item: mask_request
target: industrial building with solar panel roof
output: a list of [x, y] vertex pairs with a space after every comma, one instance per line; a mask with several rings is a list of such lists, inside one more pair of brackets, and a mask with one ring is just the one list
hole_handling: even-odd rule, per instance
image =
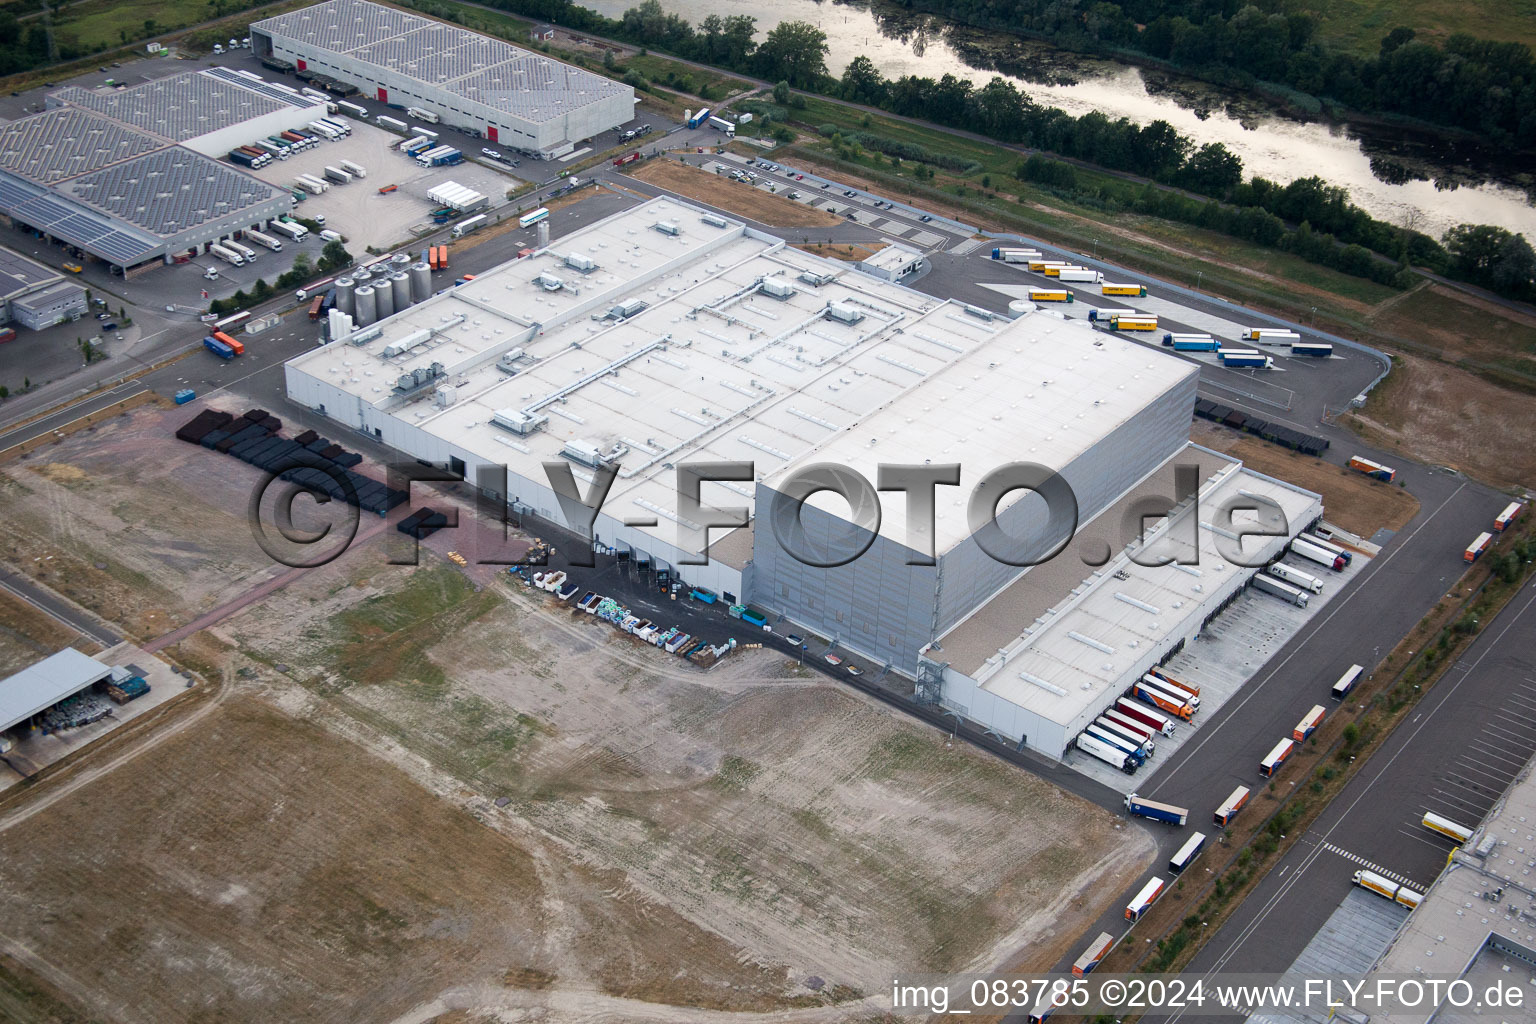
[[580, 142], [632, 119], [636, 98], [630, 86], [478, 33], [361, 0], [332, 0], [254, 23], [250, 26], [251, 49], [258, 58], [274, 58], [293, 63], [299, 70], [320, 73], [349, 83], [379, 102], [428, 110], [447, 125], [472, 130], [503, 146], [538, 157], [553, 158], [571, 153]]
[[[621, 212], [434, 295], [424, 266], [382, 279], [340, 279], [329, 343], [286, 364], [289, 397], [414, 458], [445, 465], [518, 511], [570, 528], [545, 466], [564, 464], [584, 494], [601, 468], [617, 472], [592, 529], [595, 546], [675, 570], [681, 579], [810, 630], [916, 681], [918, 693], [1052, 758], [1128, 684], [1191, 637], [1254, 573], [1229, 560], [1222, 547], [1250, 524], [1273, 532], [1239, 541], [1246, 562], [1262, 564], [1322, 513], [1318, 495], [1262, 475], [1187, 440], [1198, 370], [1192, 363], [1036, 309], [1013, 319], [923, 293], [800, 250], [734, 219], [664, 197]], [[929, 545], [925, 527], [908, 531], [906, 499], [898, 491], [878, 498], [882, 516], [864, 554], [836, 568], [810, 566], [783, 542], [771, 510], [797, 473], [815, 463], [850, 467], [874, 483], [883, 464], [928, 465], [961, 463], [961, 487], [937, 487], [933, 564], [913, 564]], [[976, 481], [1005, 465], [1028, 461], [1054, 470], [1071, 485], [1090, 553], [1076, 549], [1027, 571], [991, 557], [966, 508]], [[751, 462], [751, 477], [703, 484], [701, 505], [747, 509], [747, 527], [711, 530], [707, 543], [677, 496], [679, 465]], [[1015, 491], [998, 504], [997, 523], [1019, 546], [1043, 555], [1056, 525], [1035, 493]], [[1180, 464], [1201, 508], [1184, 496], [1148, 536], [1127, 543], [1119, 526], [1157, 494], [1173, 497]], [[818, 541], [849, 532], [849, 501], [823, 490], [798, 512], [809, 536]], [[1174, 556], [1199, 553], [1199, 564], [1150, 564], [1131, 555], [1156, 540]], [[1229, 500], [1263, 507], [1223, 523], [1213, 512]], [[480, 472], [505, 466], [505, 490]]]

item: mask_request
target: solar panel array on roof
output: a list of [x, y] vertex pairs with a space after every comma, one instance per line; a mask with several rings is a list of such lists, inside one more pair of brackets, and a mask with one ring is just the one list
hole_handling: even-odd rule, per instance
[[200, 224], [280, 198], [286, 192], [191, 151], [175, 147], [85, 175], [61, 185], [60, 191], [109, 214], [162, 236], [169, 236]]
[[315, 101], [305, 97], [298, 96], [265, 82], [259, 82], [248, 79], [232, 70], [224, 67], [211, 67], [198, 72], [196, 74], [212, 77], [238, 85], [284, 105], [302, 109], [314, 105]]
[[39, 186], [0, 171], [0, 206], [15, 219], [122, 265], [132, 265], [159, 248], [159, 239], [114, 223], [106, 217], [70, 202], [56, 198]]
[[183, 142], [242, 121], [253, 119], [292, 106], [303, 106], [277, 90], [260, 90], [257, 85], [220, 68], [224, 75], [192, 71], [154, 80], [123, 90], [105, 92], [70, 87], [51, 93], [50, 99], [97, 113], [170, 141]]
[[358, 0], [330, 0], [321, 4], [252, 24], [251, 28], [297, 44], [343, 54], [485, 104], [528, 121], [544, 122], [603, 98], [631, 92], [628, 86], [484, 35]]
[[16, 120], [0, 127], [0, 168], [42, 184], [51, 184], [115, 162], [141, 156], [164, 146], [164, 142], [94, 113], [70, 107], [63, 107]]

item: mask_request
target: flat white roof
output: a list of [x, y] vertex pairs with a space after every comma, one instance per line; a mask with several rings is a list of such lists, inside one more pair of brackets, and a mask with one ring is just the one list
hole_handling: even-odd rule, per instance
[[[759, 480], [770, 485], [809, 461], [842, 461], [875, 482], [878, 462], [963, 461], [962, 494], [992, 467], [1024, 459], [1059, 468], [1197, 370], [1192, 364], [1044, 313], [1010, 321], [889, 283], [674, 199], [657, 199], [576, 231], [530, 257], [501, 265], [355, 335], [366, 343], [337, 342], [297, 357], [289, 365], [489, 462], [543, 482], [543, 464], [577, 440], [614, 455], [621, 470], [603, 510], [619, 520], [655, 515], [654, 536], [678, 544], [674, 465], [684, 461], [752, 461]], [[434, 403], [430, 387], [402, 397], [394, 388], [402, 373], [439, 362], [455, 401], [445, 408]], [[943, 552], [968, 534], [963, 508], [940, 503], [937, 548]], [[492, 423], [495, 413], [526, 410], [548, 418], [542, 429], [522, 437]], [[706, 505], [752, 505], [752, 485], [714, 483], [703, 490]], [[905, 541], [905, 496], [885, 494], [882, 533]], [[842, 499], [820, 494], [815, 503], [835, 509]], [[591, 476], [573, 468], [583, 487]]]
[[[1230, 562], [1218, 545], [1218, 510], [1227, 500], [1254, 497], [1275, 502], [1285, 517], [1234, 511], [1233, 524], [1288, 525], [1293, 536], [1322, 508], [1319, 495], [1254, 472], [1233, 461], [1201, 461], [1202, 482], [1197, 505], [1182, 507], [1149, 534], [1145, 548], [1126, 547], [1098, 570], [1082, 564], [1076, 587], [1049, 589], [1056, 602], [1027, 621], [995, 621], [979, 636], [963, 622], [950, 633], [966, 640], [956, 644], [954, 666], [979, 682], [983, 689], [1056, 723], [1070, 724], [1089, 706], [1102, 703], [1107, 691], [1123, 687], [1126, 674], [1236, 575], [1250, 575], [1254, 570]], [[1283, 542], [1275, 537], [1243, 537], [1240, 550], [1248, 554]], [[1198, 551], [1188, 541], [1190, 519], [1198, 519]], [[1175, 557], [1187, 560], [1195, 554], [1193, 564], [1142, 564]], [[1163, 467], [1190, 460], [1187, 451], [1175, 455]], [[939, 640], [946, 661], [951, 649], [947, 635]], [[1236, 540], [1221, 538], [1228, 551], [1239, 545]], [[986, 621], [986, 606], [971, 616]], [[1015, 586], [1028, 586], [1032, 569]], [[1007, 589], [994, 600], [1008, 600]]]
[[923, 251], [898, 243], [888, 242], [884, 247], [859, 262], [865, 266], [895, 272], [912, 263], [923, 258]]
[[66, 648], [0, 681], [0, 729], [7, 729], [71, 695], [111, 675], [109, 667], [72, 648]]

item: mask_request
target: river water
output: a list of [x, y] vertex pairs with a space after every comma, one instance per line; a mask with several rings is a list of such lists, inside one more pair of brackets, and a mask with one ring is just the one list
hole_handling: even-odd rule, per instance
[[[1439, 192], [1430, 180], [1391, 185], [1376, 178], [1360, 142], [1338, 128], [1245, 110], [1240, 119], [1218, 105], [1201, 116], [1162, 91], [1150, 93], [1139, 68], [1094, 60], [1085, 74], [1082, 62], [1075, 62], [1070, 84], [1040, 84], [1005, 75], [1038, 103], [1078, 115], [1096, 109], [1113, 118], [1124, 116], [1142, 125], [1161, 118], [1198, 143], [1219, 142], [1242, 158], [1245, 173], [1284, 183], [1314, 174], [1349, 190], [1354, 202], [1381, 220], [1438, 235], [1457, 223], [1495, 224], [1536, 239], [1536, 211], [1520, 190], [1489, 183]], [[856, 55], [868, 55], [888, 79], [911, 73], [937, 79], [947, 73], [984, 85], [996, 72], [969, 67], [949, 41], [943, 21], [920, 16], [904, 24], [901, 39], [883, 34], [876, 16], [869, 9], [809, 0], [663, 0], [663, 7], [697, 24], [710, 14], [755, 16], [761, 35], [782, 20], [803, 20], [817, 25], [829, 36], [828, 68], [837, 76]], [[584, 6], [616, 18], [639, 0], [582, 0]]]

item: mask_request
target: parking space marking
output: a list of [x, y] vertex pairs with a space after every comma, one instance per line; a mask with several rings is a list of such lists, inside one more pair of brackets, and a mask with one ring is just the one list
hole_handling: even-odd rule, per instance
[[1388, 878], [1401, 884], [1412, 884], [1410, 879], [1329, 842], [1325, 841], [1320, 845], [1328, 851], [1334, 853], [1375, 873]]

